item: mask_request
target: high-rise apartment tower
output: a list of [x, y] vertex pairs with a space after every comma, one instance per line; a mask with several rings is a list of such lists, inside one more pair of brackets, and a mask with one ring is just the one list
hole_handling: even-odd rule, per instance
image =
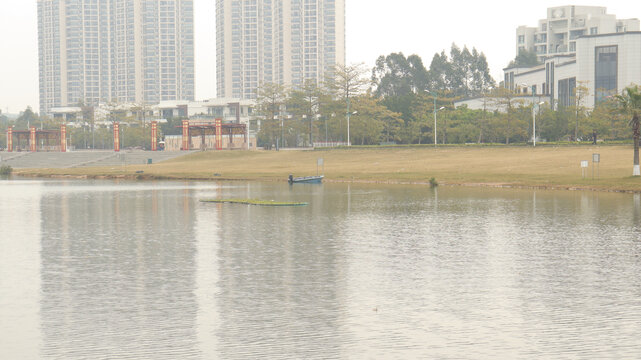
[[78, 104], [93, 105], [103, 102], [153, 104], [165, 100], [194, 100], [194, 55], [193, 0], [38, 0], [40, 108], [42, 114], [48, 114], [51, 108]]
[[251, 99], [256, 98], [258, 86], [262, 83], [272, 82], [295, 87], [302, 85], [307, 78], [321, 82], [326, 74], [336, 65], [345, 65], [345, 0], [216, 0], [217, 82], [217, 96], [242, 99]]

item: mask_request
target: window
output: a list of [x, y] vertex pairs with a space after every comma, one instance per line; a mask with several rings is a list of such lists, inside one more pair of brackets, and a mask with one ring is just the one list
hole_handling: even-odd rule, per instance
[[598, 27], [591, 27], [590, 30], [590, 35], [594, 35], [598, 34]]
[[575, 101], [574, 99], [576, 87], [576, 78], [576, 77], [559, 80], [558, 85], [558, 99], [560, 107], [566, 107], [573, 106]]
[[524, 44], [525, 42], [525, 36], [523, 35], [519, 35], [518, 38], [518, 43], [520, 44]]
[[617, 93], [618, 58], [618, 46], [604, 46], [595, 48], [595, 90], [596, 88], [595, 104], [601, 102], [607, 97]]

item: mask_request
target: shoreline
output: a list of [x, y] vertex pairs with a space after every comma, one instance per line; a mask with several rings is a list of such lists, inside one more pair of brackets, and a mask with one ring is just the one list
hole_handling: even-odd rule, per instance
[[[351, 183], [430, 186], [431, 177], [443, 186], [454, 186], [578, 191], [593, 191], [617, 193], [641, 193], [641, 177], [632, 177], [632, 145], [610, 146], [482, 148], [459, 147], [439, 148], [396, 148], [299, 151], [216, 151], [196, 152], [153, 164], [133, 164], [117, 166], [62, 168], [24, 168], [14, 169], [14, 175], [28, 177], [82, 179], [175, 180], [210, 181], [238, 181], [285, 182], [289, 174], [304, 176], [320, 173], [325, 174], [325, 183]], [[601, 155], [599, 164], [590, 163], [588, 169], [581, 169], [581, 163], [590, 159], [597, 153]]]
[[[170, 181], [213, 181], [240, 182], [287, 182], [287, 179], [261, 178], [236, 178], [214, 177], [209, 178], [195, 177], [175, 177], [163, 175], [135, 174], [83, 175], [77, 175], [45, 174], [26, 172], [28, 173], [16, 173], [16, 175], [27, 178], [40, 178], [59, 179], [82, 180], [114, 180], [147, 181], [163, 180]], [[577, 186], [553, 184], [549, 185], [536, 185], [501, 183], [486, 182], [488, 183], [476, 182], [463, 183], [459, 182], [439, 182], [438, 186], [457, 187], [508, 189], [539, 190], [550, 191], [578, 191], [611, 193], [630, 194], [640, 194], [641, 190], [637, 189], [612, 189], [590, 186]], [[393, 185], [432, 186], [429, 181], [374, 180], [358, 179], [345, 180], [329, 179], [325, 178], [323, 182], [333, 184], [363, 184], [386, 185]]]

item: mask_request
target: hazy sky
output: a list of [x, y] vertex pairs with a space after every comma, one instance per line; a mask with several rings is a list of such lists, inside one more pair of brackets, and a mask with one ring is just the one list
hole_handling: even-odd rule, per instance
[[[452, 43], [462, 46], [474, 47], [484, 52], [488, 59], [493, 77], [499, 81], [502, 77], [502, 69], [515, 55], [515, 28], [520, 25], [536, 26], [539, 19], [545, 18], [547, 7], [572, 4], [571, 0], [555, 1], [551, 0], [535, 1], [498, 0], [478, 1], [373, 0], [347, 0], [346, 16], [347, 58], [348, 63], [365, 63], [371, 68], [377, 57], [394, 52], [402, 52], [406, 55], [416, 54], [422, 57], [427, 68], [434, 54], [444, 49], [448, 51]], [[29, 105], [38, 110], [38, 65], [36, 0], [0, 0], [0, 107], [3, 112], [17, 113]], [[196, 69], [196, 98], [201, 99], [215, 97], [215, 0], [194, 0], [195, 5]], [[584, 0], [574, 5], [607, 6], [608, 12], [620, 18], [641, 18], [641, 3], [635, 1], [605, 0], [600, 1]]]

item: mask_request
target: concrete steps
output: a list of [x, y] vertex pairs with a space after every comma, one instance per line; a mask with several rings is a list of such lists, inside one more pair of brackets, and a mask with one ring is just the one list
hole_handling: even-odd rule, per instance
[[61, 168], [84, 167], [119, 166], [137, 164], [147, 164], [150, 158], [152, 163], [157, 163], [178, 157], [186, 155], [193, 152], [169, 152], [161, 151], [157, 152], [141, 151], [124, 151], [117, 153], [110, 151], [74, 151], [65, 153], [53, 152], [37, 152], [33, 153], [29, 152], [14, 153], [0, 152], [0, 156], [2, 159], [2, 165], [8, 165], [14, 168]]

